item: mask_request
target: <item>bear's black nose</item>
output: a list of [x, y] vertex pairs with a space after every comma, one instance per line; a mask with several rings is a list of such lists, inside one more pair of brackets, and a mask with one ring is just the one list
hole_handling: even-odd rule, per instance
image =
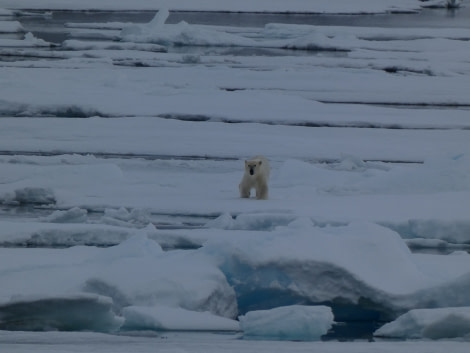
[[250, 169], [250, 175], [253, 175], [254, 173], [254, 171], [251, 167]]

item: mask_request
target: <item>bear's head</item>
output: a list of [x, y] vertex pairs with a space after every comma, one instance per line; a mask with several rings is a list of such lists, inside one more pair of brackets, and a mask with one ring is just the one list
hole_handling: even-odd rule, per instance
[[255, 175], [257, 170], [259, 169], [262, 164], [262, 161], [260, 160], [246, 160], [245, 163], [245, 169], [251, 176]]

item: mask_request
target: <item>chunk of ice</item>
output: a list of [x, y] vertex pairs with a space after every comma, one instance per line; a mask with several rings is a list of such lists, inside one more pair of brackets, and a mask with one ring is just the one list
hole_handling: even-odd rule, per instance
[[10, 301], [6, 302], [0, 304], [0, 329], [13, 331], [17, 330], [28, 331], [28, 330], [53, 331], [59, 330], [68, 331], [89, 331], [108, 332], [118, 330], [123, 322], [122, 318], [115, 315], [112, 309], [113, 302], [111, 298], [93, 294], [78, 293], [76, 294], [36, 297], [24, 297], [14, 298]]
[[378, 337], [399, 338], [424, 338], [433, 339], [456, 338], [470, 338], [470, 307], [450, 307], [448, 308], [424, 309], [414, 309], [402, 315], [392, 322], [386, 324], [374, 332], [374, 335]]
[[334, 317], [330, 308], [325, 306], [309, 306], [293, 305], [267, 310], [252, 311], [238, 318], [245, 337], [249, 338], [283, 340], [292, 340], [307, 341], [320, 340], [322, 336], [326, 334], [331, 327], [334, 321]]

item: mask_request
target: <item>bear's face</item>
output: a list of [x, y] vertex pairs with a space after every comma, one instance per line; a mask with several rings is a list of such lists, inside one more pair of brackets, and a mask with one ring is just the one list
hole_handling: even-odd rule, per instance
[[255, 175], [257, 170], [259, 169], [262, 163], [262, 161], [245, 161], [245, 171], [250, 175]]

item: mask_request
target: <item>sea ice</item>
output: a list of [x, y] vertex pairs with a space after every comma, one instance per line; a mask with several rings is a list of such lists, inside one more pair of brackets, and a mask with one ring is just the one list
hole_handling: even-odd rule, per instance
[[[76, 223], [84, 220], [87, 211], [79, 208], [74, 208], [67, 211], [55, 211], [51, 215], [39, 218], [39, 221], [22, 222], [17, 220], [6, 220], [0, 221], [0, 225], [2, 229], [2, 234], [0, 238], [0, 245], [6, 246], [55, 247], [69, 247], [79, 245], [109, 246], [118, 244], [138, 234], [137, 230], [131, 227], [118, 227], [104, 224], [82, 223]], [[155, 229], [151, 227], [145, 229], [145, 233], [149, 236], [155, 236]]]
[[139, 51], [160, 52], [164, 52], [167, 50], [162, 46], [153, 44], [131, 43], [116, 42], [102, 41], [93, 41], [89, 40], [85, 41], [73, 40], [67, 40], [62, 43], [62, 47], [66, 50], [81, 50], [79, 51], [88, 50], [132, 50]]
[[16, 296], [9, 301], [0, 303], [0, 330], [43, 331], [53, 330], [70, 331], [87, 331], [108, 332], [118, 330], [123, 323], [124, 319], [116, 314], [113, 310], [113, 301], [108, 297], [84, 293], [80, 293], [72, 295], [30, 296]]
[[221, 46], [244, 46], [248, 47], [253, 46], [257, 46], [253, 40], [218, 30], [203, 28], [205, 27], [191, 25], [183, 21], [177, 24], [164, 24], [165, 18], [161, 19], [160, 11], [150, 23], [142, 25], [133, 25], [128, 27], [124, 27], [121, 32], [121, 39], [126, 42], [149, 43], [165, 46], [210, 46], [214, 47]]
[[422, 338], [435, 339], [462, 338], [470, 338], [470, 307], [450, 307], [448, 308], [422, 309], [417, 309], [411, 310], [399, 317], [394, 321], [386, 324], [374, 332], [374, 336], [380, 337], [408, 339], [418, 339]]
[[8, 204], [16, 204], [23, 205], [27, 204], [40, 205], [44, 205], [55, 204], [56, 198], [53, 190], [49, 188], [35, 187], [26, 187], [14, 190], [14, 196], [6, 196], [4, 202]]
[[32, 296], [35, 300], [52, 296], [71, 297], [83, 292], [108, 297], [113, 304], [113, 310], [117, 313], [127, 306], [151, 306], [158, 305], [178, 307], [189, 310], [206, 311], [225, 317], [237, 317], [237, 306], [233, 290], [228, 284], [222, 272], [214, 266], [212, 261], [190, 252], [173, 251], [165, 253], [157, 243], [148, 239], [144, 231], [111, 248], [100, 249], [93, 247], [74, 247], [67, 249], [35, 249], [32, 254], [24, 249], [1, 249], [0, 264], [1, 268], [0, 281], [9, 285], [0, 286], [0, 297], [6, 306], [19, 295], [25, 298], [23, 306], [29, 306], [27, 298]]
[[374, 311], [378, 319], [387, 320], [395, 318], [398, 314], [414, 307], [430, 307], [436, 303], [441, 306], [469, 305], [469, 300], [463, 295], [449, 295], [450, 291], [465, 293], [470, 281], [468, 269], [470, 257], [466, 256], [446, 257], [444, 262], [438, 255], [413, 255], [397, 233], [374, 224], [364, 223], [354, 223], [344, 226], [316, 227], [311, 220], [303, 218], [286, 226], [280, 226], [266, 234], [240, 233], [235, 237], [211, 238], [200, 251], [218, 260], [219, 266], [235, 289], [241, 314], [248, 312], [251, 308], [268, 309], [279, 306], [306, 303], [318, 304], [328, 302], [341, 316], [341, 305], [347, 303], [361, 309]]
[[[286, 339], [318, 339], [332, 325], [332, 311], [337, 322], [352, 307], [350, 319], [392, 320], [409, 309], [470, 306], [470, 255], [460, 252], [447, 256], [411, 253], [401, 237], [443, 239], [468, 244], [469, 157], [468, 28], [372, 28], [271, 24], [259, 29], [167, 23], [168, 11], [162, 11], [149, 24], [124, 25], [120, 35], [131, 42], [86, 42], [93, 26], [95, 36], [115, 40], [121, 25], [83, 26], [60, 51], [49, 50], [50, 44], [27, 33], [23, 40], [0, 38], [3, 56], [14, 58], [1, 62], [0, 201], [5, 206], [1, 242], [5, 246], [67, 247], [73, 245], [118, 246], [103, 248], [77, 246], [65, 249], [0, 248], [0, 315], [3, 328], [115, 331], [125, 317], [128, 328], [212, 330], [238, 327], [232, 319], [242, 314], [247, 336], [257, 328], [274, 331], [286, 323], [289, 329], [301, 323], [310, 310], [321, 310], [325, 316], [296, 330], [307, 334], [300, 338], [291, 335]], [[421, 5], [416, 0], [171, 1], [172, 9], [229, 11], [370, 12], [399, 11]], [[264, 204], [238, 199], [237, 186], [240, 176], [237, 163], [255, 150], [273, 157], [272, 198]], [[418, 338], [468, 337], [468, 309], [417, 314]], [[101, 0], [4, 0], [1, 5], [13, 8], [129, 10], [129, 1]], [[186, 215], [207, 219], [222, 215], [196, 230], [183, 229], [162, 232], [151, 224], [152, 217]], [[234, 55], [231, 47], [250, 47], [248, 53], [265, 48], [348, 50], [348, 53], [316, 53], [320, 55], [281, 50], [282, 56]], [[166, 45], [218, 46], [199, 55], [177, 52], [155, 54], [162, 48], [156, 42]], [[59, 210], [46, 217], [24, 219], [17, 207]], [[0, 22], [0, 29], [19, 37], [24, 29], [16, 21]], [[155, 10], [160, 4], [152, 0], [134, 0], [133, 9]], [[163, 244], [189, 244], [198, 250], [162, 251]], [[414, 104], [424, 109], [393, 109], [375, 105]], [[178, 160], [178, 166], [162, 163], [162, 160]], [[92, 211], [105, 212], [91, 221]], [[0, 15], [12, 16], [13, 12], [0, 9]], [[330, 306], [287, 307], [295, 304]], [[279, 320], [279, 312], [291, 316]]]
[[321, 336], [325, 335], [332, 326], [334, 320], [331, 308], [324, 306], [308, 306], [294, 305], [265, 310], [251, 311], [244, 315], [239, 317], [241, 327], [245, 338], [286, 340], [294, 340], [307, 341], [320, 340]]
[[292, 31], [292, 27], [280, 27], [266, 26], [265, 30], [258, 33], [255, 40], [252, 35], [245, 36], [227, 27], [205, 26], [193, 25], [183, 21], [177, 24], [164, 24], [169, 14], [167, 10], [160, 10], [149, 23], [140, 25], [128, 25], [123, 27], [120, 36], [123, 41], [139, 43], [151, 43], [166, 46], [196, 46], [219, 47], [250, 47], [319, 50], [338, 50], [347, 51], [352, 48], [351, 38], [347, 41], [326, 36], [313, 28], [305, 26], [308, 31]]
[[[0, 33], [15, 33], [22, 32], [25, 30], [24, 29], [20, 22], [16, 21], [6, 21], [0, 20]], [[0, 15], [1, 17], [2, 13], [6, 15], [8, 10], [0, 9]]]
[[[41, 39], [37, 38], [30, 32], [29, 32], [24, 35], [24, 37], [22, 40], [14, 39], [0, 39], [0, 46], [3, 47], [23, 47], [21, 48], [28, 47], [49, 47], [52, 45], [51, 44]], [[22, 28], [18, 28], [19, 31]]]
[[48, 216], [41, 218], [40, 217], [40, 221], [54, 223], [86, 223], [87, 217], [87, 213], [88, 213], [86, 209], [82, 209], [78, 207], [74, 207], [65, 211], [59, 210], [55, 211]]
[[206, 225], [207, 227], [228, 230], [245, 230], [266, 231], [273, 230], [278, 226], [286, 226], [297, 218], [296, 214], [283, 213], [263, 213], [241, 213], [233, 217], [229, 214], [225, 213], [213, 220], [209, 221]]
[[237, 321], [215, 315], [208, 312], [203, 312], [191, 311], [180, 308], [167, 307], [163, 306], [145, 307], [131, 306], [123, 309], [123, 314], [125, 321], [122, 330], [146, 330], [169, 331], [240, 331], [239, 323]]

